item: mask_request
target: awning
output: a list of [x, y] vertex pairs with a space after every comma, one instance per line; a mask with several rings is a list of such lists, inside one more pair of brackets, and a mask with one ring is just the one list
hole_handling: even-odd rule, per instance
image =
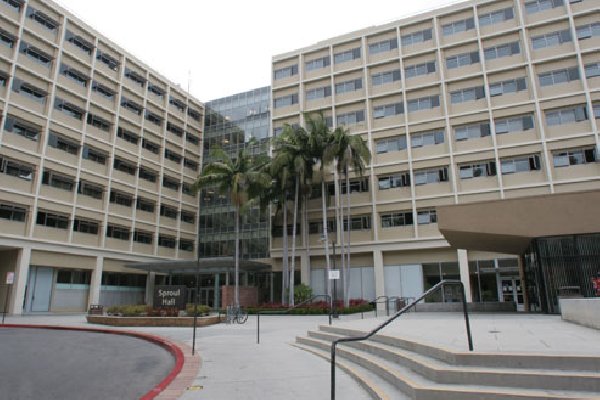
[[[128, 264], [125, 267], [151, 272], [163, 274], [196, 274], [199, 263], [200, 273], [206, 274], [235, 272], [235, 261], [233, 257], [217, 257], [215, 258], [201, 258], [198, 260], [171, 260], [161, 261], [143, 262]], [[270, 264], [253, 260], [239, 260], [239, 272], [260, 272], [270, 269]]]

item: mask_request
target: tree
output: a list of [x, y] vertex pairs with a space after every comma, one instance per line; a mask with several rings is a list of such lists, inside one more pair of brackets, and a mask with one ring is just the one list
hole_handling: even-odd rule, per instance
[[237, 153], [237, 157], [232, 157], [220, 147], [214, 147], [209, 156], [211, 161], [204, 166], [201, 174], [194, 185], [196, 190], [214, 185], [221, 194], [228, 194], [235, 212], [235, 279], [234, 306], [239, 307], [239, 236], [240, 216], [260, 199], [263, 193], [267, 192], [271, 184], [271, 176], [267, 173], [270, 159], [265, 154], [252, 154], [250, 149], [255, 148], [255, 142], [251, 141]]

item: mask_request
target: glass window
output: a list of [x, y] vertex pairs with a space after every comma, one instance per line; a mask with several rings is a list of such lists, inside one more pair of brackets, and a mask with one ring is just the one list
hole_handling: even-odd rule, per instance
[[457, 21], [446, 24], [442, 26], [442, 31], [444, 36], [449, 36], [458, 33], [467, 31], [475, 28], [474, 19], [472, 18], [469, 18]]
[[547, 10], [558, 7], [563, 6], [563, 0], [533, 0], [525, 3], [526, 14], [532, 14]]
[[436, 144], [444, 143], [444, 130], [434, 130], [425, 132], [417, 133], [411, 133], [411, 147], [414, 148], [423, 147]]
[[355, 91], [361, 89], [362, 89], [362, 78], [358, 78], [360, 79], [355, 79], [338, 83], [335, 84], [335, 92], [336, 94], [340, 94]]
[[501, 160], [501, 169], [502, 175], [523, 172], [527, 172], [531, 171], [540, 170], [540, 158], [538, 154], [534, 155], [526, 156], [511, 159], [507, 159]]
[[409, 113], [417, 111], [431, 109], [440, 106], [439, 95], [429, 96], [421, 98], [409, 100], [407, 102], [407, 107]]
[[305, 64], [306, 72], [318, 69], [324, 68], [330, 65], [330, 58], [329, 56], [325, 56], [313, 60], [307, 61]]
[[397, 48], [398, 47], [398, 43], [396, 38], [391, 38], [393, 39], [387, 39], [379, 42], [373, 43], [368, 46], [370, 55], [371, 54], [376, 54], [384, 52], [387, 52]]
[[592, 163], [597, 161], [597, 156], [595, 148], [581, 148], [577, 149], [570, 149], [558, 151], [553, 153], [553, 163], [554, 167], [562, 167], [574, 165], [580, 165], [588, 163]]
[[514, 18], [514, 11], [512, 7], [503, 9], [484, 14], [479, 15], [479, 26], [486, 26], [504, 22], [510, 20]]
[[360, 47], [358, 47], [349, 50], [334, 54], [334, 64], [337, 64], [351, 61], [357, 59], [361, 58], [361, 51]]
[[446, 58], [446, 68], [450, 70], [451, 69], [455, 69], [460, 67], [478, 63], [480, 62], [479, 53], [478, 51], [473, 51], [475, 52], [464, 53], [452, 56]]
[[429, 62], [406, 66], [405, 69], [405, 75], [407, 79], [418, 76], [425, 75], [432, 73], [436, 71], [436, 61], [431, 61]]
[[377, 154], [381, 154], [396, 151], [404, 150], [407, 148], [406, 135], [400, 135], [402, 136], [397, 136], [389, 138], [380, 139], [376, 141], [376, 148]]
[[546, 120], [546, 124], [549, 126], [561, 125], [583, 121], [588, 119], [587, 113], [587, 109], [585, 105], [579, 105], [581, 106], [563, 108], [559, 109], [549, 110], [545, 112]]
[[432, 39], [432, 30], [433, 29], [429, 28], [424, 30], [415, 32], [401, 36], [401, 42], [402, 46], [408, 46], [423, 42], [428, 41]]
[[404, 113], [404, 106], [402, 102], [398, 103], [395, 103], [377, 106], [374, 106], [373, 111], [373, 115], [374, 119], [381, 119], [392, 116], [400, 115]]

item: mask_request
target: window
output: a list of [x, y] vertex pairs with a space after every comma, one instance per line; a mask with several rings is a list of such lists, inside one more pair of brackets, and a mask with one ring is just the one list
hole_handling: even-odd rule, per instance
[[274, 98], [273, 101], [273, 106], [275, 109], [290, 106], [296, 104], [298, 104], [298, 95], [299, 94], [296, 93], [288, 95], [282, 97]]
[[429, 96], [421, 98], [409, 100], [407, 102], [408, 113], [423, 110], [431, 109], [440, 106], [439, 95], [435, 95], [433, 96]]
[[192, 225], [195, 221], [195, 214], [192, 212], [190, 212], [182, 210], [180, 214], [180, 218], [182, 222], [191, 223]]
[[115, 157], [114, 162], [114, 166], [113, 164], [114, 169], [128, 174], [132, 176], [136, 174], [137, 169], [135, 165], [131, 163], [127, 162]]
[[98, 50], [97, 53], [96, 59], [104, 64], [110, 69], [114, 71], [118, 69], [120, 64], [118, 60], [109, 54], [109, 53]]
[[357, 59], [361, 58], [361, 51], [360, 47], [358, 47], [349, 50], [334, 54], [334, 64], [338, 64], [351, 61]]
[[428, 184], [432, 183], [447, 182], [448, 180], [448, 167], [441, 167], [443, 168], [432, 169], [426, 170], [414, 171], [414, 180], [416, 186]]
[[147, 120], [155, 125], [159, 126], [162, 125], [163, 119], [163, 118], [156, 114], [152, 112], [148, 111], [146, 111], [145, 116], [146, 120]]
[[485, 98], [485, 91], [483, 86], [474, 87], [457, 90], [450, 93], [451, 99], [451, 104], [457, 104], [465, 102], [472, 101], [480, 99]]
[[565, 30], [548, 33], [543, 35], [535, 36], [531, 38], [532, 44], [533, 49], [535, 50], [544, 48], [557, 46], [572, 40], [570, 30], [566, 28]]
[[470, 124], [459, 126], [455, 128], [455, 135], [456, 141], [462, 141], [490, 136], [491, 132], [489, 123], [484, 122], [478, 123]]
[[345, 125], [347, 126], [357, 124], [364, 121], [365, 117], [364, 116], [364, 110], [357, 111], [336, 115], [337, 125]]
[[118, 127], [117, 133], [117, 137], [118, 137], [129, 143], [136, 145], [138, 144], [139, 140], [139, 136], [135, 133], [124, 128], [120, 127]]
[[460, 67], [478, 63], [480, 62], [479, 51], [473, 51], [475, 52], [464, 53], [452, 56], [446, 58], [446, 68], [450, 70], [451, 69], [455, 69]]
[[180, 112], [184, 112], [186, 108], [186, 103], [181, 100], [178, 99], [171, 96], [169, 99], [169, 104], [170, 104], [177, 108]]
[[305, 62], [305, 68], [307, 72], [318, 69], [324, 68], [330, 65], [330, 58], [329, 56], [326, 56], [322, 57]]
[[174, 237], [163, 235], [159, 235], [159, 246], [174, 249], [176, 244], [176, 240]]
[[331, 96], [331, 87], [329, 86], [322, 86], [324, 87], [320, 87], [306, 90], [305, 97], [307, 101], [314, 100]]
[[188, 240], [180, 239], [179, 244], [179, 249], [185, 251], [193, 251], [194, 247], [194, 243], [193, 240]]
[[45, 66], [49, 68], [53, 60], [52, 56], [46, 53], [31, 45], [24, 41], [21, 41], [20, 46], [20, 52], [27, 56], [35, 62]]
[[490, 83], [489, 88], [489, 93], [491, 97], [497, 96], [501, 96], [505, 94], [511, 93], [515, 93], [527, 89], [525, 77], [520, 78], [512, 79], [494, 83]]
[[600, 36], [600, 22], [596, 22], [594, 23], [588, 24], [576, 27], [576, 32], [578, 40], [585, 40], [594, 37]]
[[152, 213], [154, 213], [155, 208], [155, 204], [153, 201], [138, 197], [136, 203], [136, 209], [142, 211]]
[[182, 137], [184, 132], [183, 128], [180, 127], [176, 125], [169, 121], [167, 121], [167, 131], [168, 131], [174, 134], [179, 137]]
[[199, 167], [199, 163], [198, 162], [184, 157], [184, 166], [194, 171], [198, 171]]
[[83, 148], [82, 155], [82, 159], [84, 159], [92, 161], [105, 166], [108, 155], [105, 153], [101, 151], [95, 149], [87, 145], [84, 145]]
[[91, 271], [78, 270], [64, 269], [57, 269], [57, 283], [60, 284], [88, 285], [89, 287], [91, 280]]
[[496, 175], [496, 166], [495, 161], [490, 161], [481, 163], [460, 165], [459, 168], [460, 179], [467, 179], [479, 177], [487, 177]]
[[65, 40], [71, 43], [78, 48], [91, 56], [94, 46], [90, 42], [80, 36], [75, 34], [67, 29], [65, 35]]
[[504, 22], [510, 20], [514, 18], [514, 11], [512, 7], [494, 11], [479, 15], [479, 25], [482, 27]]
[[41, 225], [52, 228], [63, 229], [68, 229], [69, 222], [69, 218], [67, 216], [44, 211], [38, 211], [37, 213], [36, 224]]
[[595, 63], [585, 64], [585, 70], [586, 78], [589, 78], [596, 77], [600, 76], [600, 62]]
[[96, 199], [103, 199], [104, 188], [98, 185], [82, 180], [80, 180], [78, 186], [77, 193], [95, 198]]
[[143, 138], [142, 141], [142, 147], [145, 149], [150, 151], [155, 154], [159, 154], [160, 149], [160, 145], [157, 144], [148, 140], [148, 139]]
[[139, 178], [146, 180], [150, 182], [156, 182], [157, 177], [157, 173], [148, 169], [141, 167], [140, 166], [138, 174]]
[[85, 111], [79, 107], [71, 103], [57, 97], [55, 97], [54, 108], [77, 120], [82, 120]]
[[411, 133], [411, 148], [417, 148], [424, 147], [432, 145], [444, 143], [444, 130], [433, 130], [424, 132], [416, 133]]
[[467, 31], [475, 28], [474, 18], [469, 18], [460, 20], [449, 23], [442, 26], [443, 36], [449, 36], [458, 33]]
[[178, 191], [179, 189], [179, 183], [177, 180], [165, 176], [164, 178], [163, 176], [163, 187], [173, 190]]
[[413, 215], [412, 211], [406, 211], [404, 212], [397, 212], [386, 214], [381, 214], [380, 218], [381, 220], [381, 224], [382, 228], [386, 228], [408, 226], [413, 226]]
[[201, 113], [197, 111], [190, 108], [188, 108], [187, 113], [192, 119], [198, 122], [200, 122], [201, 117]]
[[10, 220], [11, 221], [17, 221], [24, 222], [26, 217], [27, 209], [22, 207], [4, 203], [0, 203], [0, 219]]
[[595, 119], [600, 119], [600, 103], [598, 102], [592, 104], [593, 108], [594, 114]]
[[33, 167], [28, 165], [5, 158], [0, 158], [0, 173], [3, 173], [7, 175], [16, 177], [27, 181], [31, 181], [33, 177]]
[[20, 12], [21, 7], [23, 6], [23, 0], [1, 0], [5, 3], [16, 10], [18, 12]]
[[83, 87], [87, 87], [87, 85], [89, 78], [87, 77], [81, 72], [63, 63], [61, 63], [60, 67], [59, 72], [77, 84]]
[[[365, 193], [369, 191], [368, 178], [362, 178], [358, 179], [350, 180], [350, 193]], [[330, 196], [335, 196], [335, 187], [333, 182], [327, 183], [327, 191]], [[340, 185], [340, 190], [341, 194], [346, 194], [346, 182], [342, 181]]]
[[553, 126], [567, 124], [584, 121], [588, 119], [587, 110], [586, 105], [578, 105], [580, 106], [562, 108], [560, 109], [549, 110], [545, 112], [546, 122], [547, 126]]
[[48, 145], [53, 148], [64, 151], [70, 154], [76, 155], [79, 150], [79, 144], [71, 140], [65, 138], [51, 131], [50, 131], [48, 135]]
[[101, 84], [96, 81], [92, 81], [92, 91], [93, 91], [109, 99], [114, 99], [115, 93], [113, 90]]
[[525, 156], [506, 160], [501, 160], [501, 169], [502, 175], [510, 174], [515, 173], [533, 171], [540, 170], [540, 156], [536, 154], [534, 155]]
[[534, 128], [534, 121], [533, 114], [529, 114], [525, 115], [513, 116], [507, 118], [503, 118], [494, 120], [496, 134], [501, 134], [508, 133], [525, 131]]
[[153, 234], [149, 232], [141, 231], [136, 230], [134, 233], [133, 240], [138, 243], [145, 244], [152, 244], [153, 242]]
[[180, 164], [182, 159], [181, 155], [180, 155], [173, 151], [169, 149], [165, 149], [164, 154], [165, 158], [174, 162], [178, 164]]
[[15, 36], [4, 30], [0, 29], [0, 43], [3, 44], [9, 48], [13, 48], [16, 41], [16, 40]]
[[121, 101], [121, 106], [126, 109], [138, 115], [141, 115], [143, 108], [143, 107], [136, 103], [131, 100], [127, 99], [126, 97], [122, 96]]
[[4, 73], [5, 72], [0, 71], [0, 86], [5, 87], [6, 87], [8, 80], [8, 74]]
[[427, 41], [432, 39], [432, 29], [430, 28], [424, 30], [415, 32], [401, 36], [401, 42], [402, 46], [408, 46]]
[[553, 163], [554, 167], [563, 167], [573, 165], [580, 165], [588, 163], [592, 163], [597, 161], [597, 157], [595, 148], [590, 148], [584, 149], [581, 148], [577, 149], [571, 149], [559, 151], [553, 153]]
[[484, 59], [488, 61], [499, 58], [508, 57], [520, 53], [520, 46], [519, 41], [514, 41], [516, 42], [506, 43], [484, 49]]
[[160, 215], [168, 218], [175, 219], [176, 219], [178, 214], [177, 209], [178, 208], [174, 208], [164, 205], [164, 204], [160, 206]]
[[360, 79], [356, 79], [338, 83], [335, 84], [335, 92], [336, 94], [340, 94], [354, 91], [358, 90], [362, 88], [362, 78], [358, 78]]
[[148, 91], [159, 97], [164, 97], [165, 93], [165, 91], [161, 88], [158, 86], [151, 83], [148, 83]]
[[188, 183], [185, 183], [185, 181], [182, 185], [182, 193], [187, 195], [195, 197], [196, 193], [193, 189], [193, 185]]
[[75, 183], [73, 178], [62, 175], [49, 170], [44, 170], [42, 177], [42, 184], [52, 186], [52, 187], [67, 191], [73, 191]]
[[529, 1], [525, 3], [526, 14], [531, 14], [547, 10], [558, 7], [563, 6], [563, 0], [532, 0], [534, 1]]
[[378, 180], [378, 186], [379, 190], [385, 190], [393, 188], [410, 187], [411, 183], [410, 172], [406, 172], [404, 173], [399, 173], [394, 175], [379, 177]]
[[373, 115], [374, 119], [382, 119], [387, 117], [399, 115], [404, 114], [404, 104], [401, 102], [395, 103], [377, 106], [374, 106], [373, 111]]
[[544, 73], [538, 75], [539, 82], [542, 87], [546, 86], [550, 86], [562, 83], [564, 83], [580, 79], [578, 67], [571, 67], [571, 68], [552, 71]]
[[385, 85], [386, 84], [395, 82], [401, 80], [401, 74], [399, 69], [396, 69], [377, 73], [373, 73], [371, 76], [372, 85], [375, 86]]
[[125, 67], [125, 71], [124, 73], [125, 77], [126, 77], [140, 86], [143, 87], [145, 86], [146, 80], [143, 76], [135, 71]]
[[13, 80], [13, 84], [12, 87], [14, 92], [19, 93], [23, 95], [28, 97], [38, 103], [45, 104], [47, 93], [43, 90], [33, 86], [30, 84], [19, 79], [15, 77]]
[[392, 50], [398, 48], [398, 43], [396, 37], [388, 39], [381, 41], [375, 43], [369, 44], [368, 49], [369, 47], [369, 54], [373, 54], [372, 55], [384, 52], [387, 52]]
[[4, 129], [9, 132], [15, 133], [25, 138], [33, 141], [37, 141], [40, 133], [40, 128], [36, 126], [31, 125], [20, 119], [14, 116], [8, 115], [6, 119]]
[[129, 228], [124, 227], [115, 225], [110, 225], [110, 224], [107, 226], [106, 237], [121, 240], [129, 240], [130, 235], [130, 231]]
[[293, 76], [298, 74], [298, 66], [299, 65], [295, 64], [290, 66], [279, 69], [274, 70], [274, 80], [284, 79], [285, 78]]
[[437, 218], [436, 211], [434, 210], [423, 210], [417, 212], [417, 222], [419, 225], [424, 224], [437, 223]]
[[[324, 232], [323, 229], [323, 225], [322, 220], [318, 221], [313, 221], [309, 222], [309, 234], [320, 234]], [[327, 223], [327, 231], [330, 232], [335, 232], [336, 230], [336, 225], [335, 220], [328, 220]]]
[[91, 234], [97, 235], [99, 230], [99, 223], [94, 221], [86, 220], [75, 218], [73, 227], [73, 231], [82, 233]]
[[106, 132], [110, 131], [110, 130], [112, 126], [111, 122], [110, 122], [103, 118], [97, 115], [90, 113], [88, 113], [87, 118], [87, 124], [94, 127]]
[[199, 137], [189, 132], [185, 132], [186, 134], [186, 141], [192, 144], [197, 145], [199, 144]]
[[[371, 230], [371, 217], [366, 215], [362, 216], [351, 217], [350, 222], [350, 231], [367, 230]], [[348, 231], [348, 220], [344, 218], [344, 231]]]
[[436, 71], [436, 61], [431, 61], [429, 62], [407, 66], [403, 69], [405, 70], [405, 75], [406, 79], [418, 76], [425, 75], [432, 73]]
[[116, 204], [128, 207], [131, 207], [133, 203], [133, 196], [125, 193], [113, 190], [111, 190], [109, 198], [109, 202], [113, 204]]

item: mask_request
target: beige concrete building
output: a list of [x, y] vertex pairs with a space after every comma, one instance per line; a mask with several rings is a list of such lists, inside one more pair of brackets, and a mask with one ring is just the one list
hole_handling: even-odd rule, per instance
[[[452, 247], [438, 229], [436, 207], [595, 189], [600, 188], [599, 140], [600, 94], [600, 3], [596, 0], [498, 0], [490, 1], [468, 1], [330, 39], [272, 58], [272, 129], [276, 135], [284, 124], [302, 124], [305, 113], [322, 112], [332, 127], [343, 125], [353, 134], [364, 136], [373, 154], [372, 162], [363, 178], [353, 177], [350, 186], [352, 206], [351, 239], [352, 244], [350, 297], [372, 299], [380, 295], [414, 297], [443, 278], [460, 278], [466, 286], [469, 301], [515, 302], [520, 310], [523, 304], [522, 268], [516, 255], [479, 251], [468, 251]], [[325, 291], [325, 272], [320, 199], [309, 202], [309, 228], [297, 241], [302, 281], [311, 283], [317, 294]], [[281, 239], [273, 238], [271, 257], [282, 259]], [[329, 195], [329, 220], [334, 221], [333, 196]], [[401, 13], [401, 3], [396, 10], [381, 10], [387, 14]]]
[[0, 108], [2, 127], [0, 134], [0, 295], [4, 304], [7, 274], [14, 273], [14, 282], [10, 290], [8, 309], [10, 313], [54, 311], [85, 311], [89, 304], [129, 304], [141, 302], [154, 281], [138, 271], [129, 270], [123, 266], [129, 262], [171, 259], [195, 259], [199, 201], [190, 188], [199, 172], [204, 111], [202, 103], [65, 10], [50, 1], [1, 0], [0, 5]]

